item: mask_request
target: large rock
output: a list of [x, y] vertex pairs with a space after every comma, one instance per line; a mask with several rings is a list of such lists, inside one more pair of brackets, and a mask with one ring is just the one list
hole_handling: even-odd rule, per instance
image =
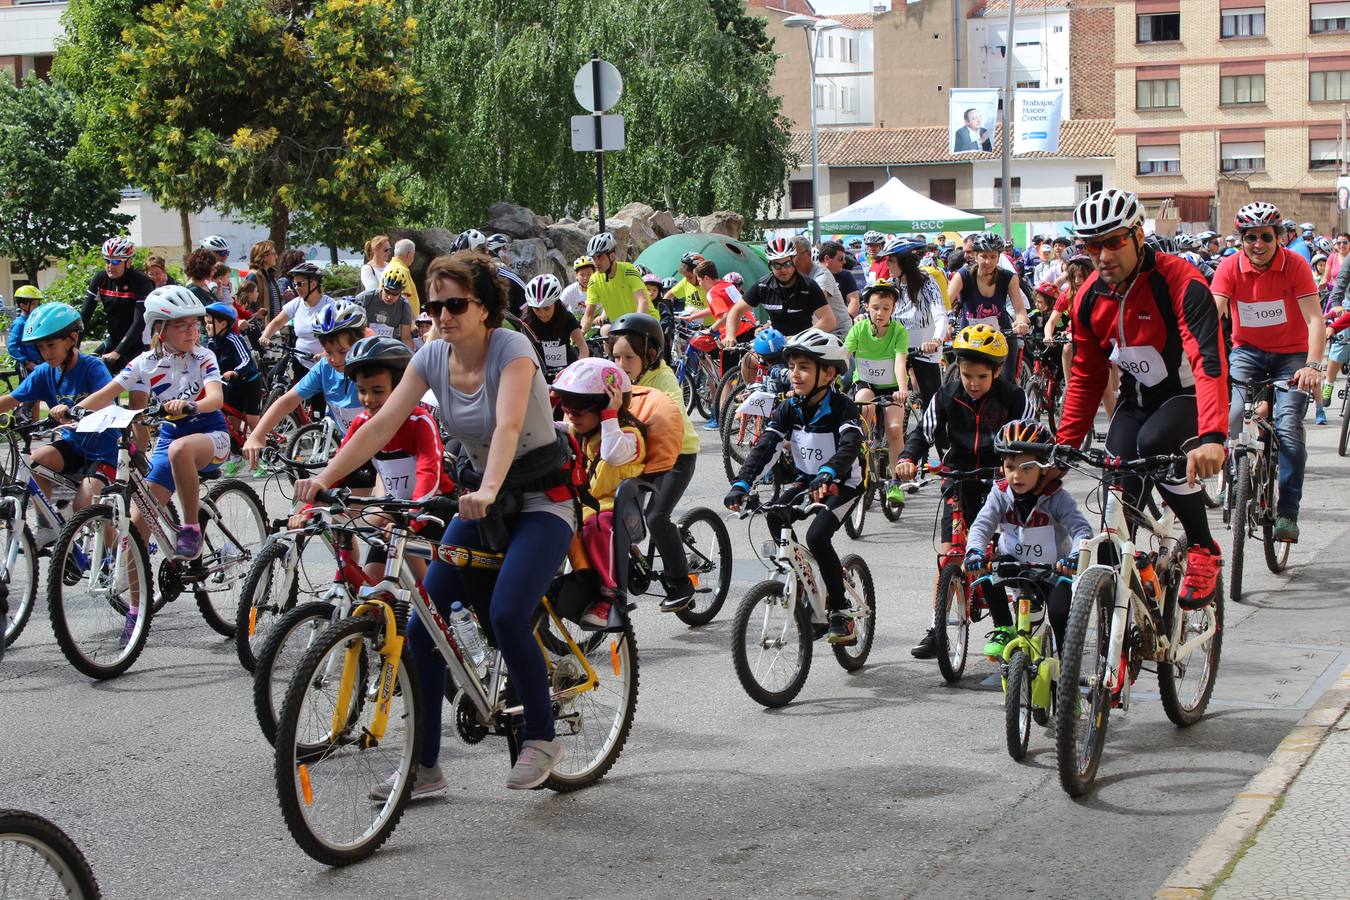
[[626, 240], [619, 240], [621, 252], [621, 258], [634, 258], [649, 246], [657, 241], [658, 237], [650, 222], [656, 211], [646, 203], [634, 202], [623, 207], [612, 216], [612, 221], [607, 222], [618, 241], [619, 235], [615, 227], [621, 223], [626, 227], [628, 232]]
[[744, 224], [744, 217], [737, 213], [729, 211], [717, 211], [705, 216], [699, 217], [700, 230], [705, 233], [724, 235], [740, 241]]
[[653, 230], [659, 239], [682, 233], [671, 213], [665, 210], [656, 210], [649, 220]]
[[516, 239], [538, 237], [544, 225], [543, 220], [527, 208], [502, 202], [491, 203], [488, 209], [488, 216], [484, 231], [488, 234], [500, 232]]
[[527, 281], [536, 275], [554, 271], [549, 259], [549, 248], [541, 237], [513, 241], [507, 245], [506, 252], [512, 270], [524, 280]]
[[569, 263], [574, 259], [585, 254], [589, 240], [595, 233], [594, 228], [588, 230], [575, 223], [560, 223], [547, 228], [543, 235], [545, 240]]

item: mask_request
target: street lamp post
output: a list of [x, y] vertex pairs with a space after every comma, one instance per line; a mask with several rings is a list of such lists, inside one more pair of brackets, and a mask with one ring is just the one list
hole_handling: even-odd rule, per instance
[[810, 78], [809, 102], [811, 118], [812, 164], [811, 172], [812, 194], [812, 207], [811, 240], [813, 244], [819, 242], [820, 230], [819, 196], [818, 185], [818, 130], [815, 97], [816, 76], [815, 53], [821, 32], [840, 27], [842, 23], [831, 19], [820, 19], [805, 15], [791, 15], [783, 19], [784, 27], [803, 29], [806, 41]]

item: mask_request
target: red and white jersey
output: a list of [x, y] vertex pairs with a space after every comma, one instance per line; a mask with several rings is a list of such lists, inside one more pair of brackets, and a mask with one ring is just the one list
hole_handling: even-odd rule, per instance
[[[436, 422], [425, 408], [418, 405], [372, 461], [389, 496], [404, 500], [424, 500], [433, 496], [450, 494], [454, 488], [454, 482], [446, 470], [442, 443]], [[353, 420], [343, 440], [344, 445], [372, 417], [368, 411], [362, 410]]]

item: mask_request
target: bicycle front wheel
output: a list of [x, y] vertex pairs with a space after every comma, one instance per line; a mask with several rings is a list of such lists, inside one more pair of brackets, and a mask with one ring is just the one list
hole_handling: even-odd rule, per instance
[[686, 555], [691, 579], [695, 585], [695, 594], [689, 605], [675, 614], [680, 620], [689, 626], [702, 626], [712, 621], [725, 603], [731, 583], [732, 550], [730, 537], [724, 521], [712, 510], [705, 507], [698, 507], [688, 512], [679, 520], [678, 527]]
[[207, 493], [200, 512], [203, 545], [200, 559], [191, 564], [190, 572], [200, 567], [200, 579], [195, 586], [198, 607], [208, 625], [224, 637], [234, 638], [239, 594], [254, 557], [267, 538], [268, 526], [261, 501], [249, 485], [237, 478], [215, 482]]
[[269, 632], [278, 617], [295, 605], [298, 594], [298, 560], [301, 550], [296, 541], [281, 539], [266, 546], [251, 565], [240, 592], [235, 624], [235, 640], [237, 656], [245, 669], [251, 672], [255, 670], [258, 651], [266, 640]]
[[[854, 643], [847, 645], [834, 645], [832, 648], [837, 661], [844, 669], [851, 672], [860, 670], [865, 664], [870, 654], [875, 637], [876, 603], [872, 578], [866, 562], [857, 554], [850, 554], [841, 560], [843, 575], [850, 602], [850, 614], [854, 630]], [[866, 605], [859, 604], [861, 599]]]
[[117, 512], [109, 506], [95, 504], [78, 512], [67, 522], [55, 544], [48, 568], [48, 600], [54, 634], [65, 657], [78, 671], [92, 678], [105, 679], [121, 675], [134, 663], [145, 646], [153, 612], [151, 601], [152, 590], [147, 551], [137, 530], [132, 527], [118, 545]]
[[[417, 748], [420, 744], [419, 691], [410, 650], [405, 646], [400, 660], [387, 660], [376, 649], [383, 644], [383, 621], [368, 617], [343, 619], [325, 631], [303, 659], [291, 681], [279, 720], [275, 754], [275, 775], [279, 801], [287, 827], [301, 849], [317, 861], [336, 867], [366, 859], [382, 845], [399, 821], [411, 793]], [[386, 666], [398, 664], [385, 733], [376, 740], [372, 737], [377, 694], [386, 677]]]
[[275, 744], [278, 717], [293, 675], [306, 654], [334, 619], [336, 607], [326, 602], [310, 602], [298, 605], [278, 616], [258, 650], [255, 666], [253, 692], [255, 713], [262, 732], [270, 744]]
[[1242, 595], [1242, 578], [1245, 559], [1245, 543], [1250, 526], [1251, 518], [1250, 506], [1252, 478], [1250, 454], [1244, 453], [1239, 458], [1236, 468], [1236, 474], [1231, 490], [1233, 505], [1231, 515], [1232, 544], [1228, 561], [1230, 573], [1229, 596], [1232, 596], [1235, 602], [1240, 602]]
[[550, 648], [550, 688], [554, 698], [556, 735], [564, 749], [563, 757], [543, 786], [558, 792], [570, 792], [595, 784], [611, 769], [621, 753], [632, 727], [638, 696], [638, 654], [632, 624], [627, 622], [621, 630], [599, 634], [585, 631], [575, 624], [564, 621], [563, 625], [581, 650], [598, 680], [597, 685], [579, 694], [572, 691], [587, 680], [585, 669], [562, 637], [555, 634], [558, 624], [545, 614], [538, 628], [553, 633], [543, 644]]
[[1056, 744], [1058, 769], [1061, 785], [1070, 796], [1081, 797], [1092, 789], [1105, 740], [1111, 704], [1105, 680], [1112, 663], [1108, 658], [1110, 616], [1114, 601], [1115, 573], [1107, 569], [1094, 568], [1081, 575], [1075, 587], [1067, 625], [1056, 698]]
[[5, 615], [3, 640], [6, 647], [12, 644], [24, 629], [35, 605], [38, 576], [37, 556], [29, 530], [23, 523], [12, 518], [0, 519], [0, 552], [7, 554], [7, 558], [0, 561], [0, 569], [3, 573], [3, 587], [7, 595], [8, 610]]
[[[1178, 568], [1168, 582], [1163, 605], [1163, 622], [1172, 648], [1184, 647], [1188, 642], [1209, 630], [1211, 621], [1216, 629], [1214, 635], [1182, 657], [1158, 663], [1158, 675], [1161, 701], [1168, 718], [1178, 726], [1190, 726], [1203, 718], [1215, 684], [1222, 645], [1224, 621], [1224, 599], [1221, 585], [1208, 608], [1187, 611], [1179, 606], [1178, 597], [1183, 572]], [[1184, 553], [1184, 547], [1178, 550], [1179, 555]]]
[[860, 486], [860, 492], [844, 520], [845, 531], [851, 539], [858, 540], [862, 535], [866, 517], [867, 507], [866, 498], [872, 487], [870, 467], [865, 465], [862, 469], [863, 475], [863, 480]]
[[301, 426], [291, 437], [288, 448], [288, 455], [291, 460], [308, 465], [320, 465], [326, 463], [336, 449], [336, 442], [329, 426], [324, 420]]
[[959, 561], [952, 560], [941, 568], [937, 584], [934, 619], [936, 656], [941, 674], [948, 683], [955, 683], [962, 677], [967, 659], [969, 639], [969, 599], [966, 576]]
[[1017, 649], [1009, 660], [1004, 685], [1005, 719], [1005, 736], [1007, 748], [1012, 759], [1019, 761], [1024, 759], [1028, 749], [1032, 719], [1031, 696], [1031, 681], [1028, 658], [1024, 651]]
[[755, 584], [741, 602], [733, 622], [732, 646], [734, 667], [741, 685], [752, 699], [769, 708], [781, 707], [792, 701], [805, 684], [811, 666], [813, 627], [802, 608], [791, 602], [785, 585], [772, 579]]
[[0, 887], [5, 897], [26, 898], [79, 898], [93, 900], [101, 896], [94, 874], [84, 855], [65, 832], [47, 819], [32, 813], [8, 809], [0, 811]]

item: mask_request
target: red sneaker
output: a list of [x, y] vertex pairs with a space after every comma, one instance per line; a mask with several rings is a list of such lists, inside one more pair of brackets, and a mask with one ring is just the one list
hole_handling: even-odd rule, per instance
[[1187, 569], [1178, 598], [1178, 603], [1183, 609], [1194, 610], [1203, 608], [1212, 602], [1222, 570], [1222, 557], [1206, 548], [1200, 547], [1191, 547], [1188, 552]]

